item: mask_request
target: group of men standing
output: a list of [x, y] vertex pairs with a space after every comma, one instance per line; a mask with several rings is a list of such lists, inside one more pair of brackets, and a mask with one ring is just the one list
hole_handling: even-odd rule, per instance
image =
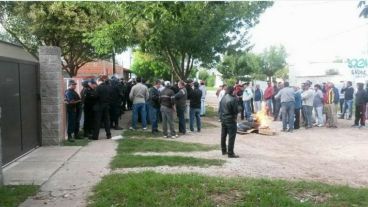
[[[98, 139], [100, 126], [105, 128], [107, 139], [111, 138], [111, 128], [118, 130], [122, 129], [119, 125], [119, 119], [124, 110], [132, 109], [131, 130], [136, 130], [139, 119], [143, 130], [147, 130], [147, 124], [150, 123], [152, 132], [155, 134], [159, 132], [158, 125], [160, 119], [163, 123], [163, 133], [165, 138], [177, 137], [174, 126], [174, 113], [176, 112], [179, 122], [179, 133], [183, 134], [187, 133], [186, 126], [186, 120], [189, 119], [190, 131], [194, 132], [194, 122], [197, 127], [197, 132], [201, 131], [201, 116], [205, 115], [205, 106], [206, 88], [203, 80], [201, 83], [190, 81], [187, 82], [181, 81], [174, 85], [167, 81], [163, 83], [159, 80], [155, 81], [153, 85], [147, 84], [139, 77], [132, 81], [125, 83], [113, 76], [110, 80], [107, 76], [102, 76], [98, 79], [98, 83], [93, 79], [82, 82], [83, 89], [79, 94], [75, 91], [77, 83], [73, 80], [69, 80], [68, 88], [65, 92], [65, 101], [67, 109], [67, 115], [68, 127], [67, 132], [69, 141], [73, 142], [77, 138], [83, 138], [79, 133], [81, 114], [84, 113], [83, 136], [94, 140]], [[168, 131], [169, 126], [170, 132]]]
[[[76, 139], [86, 137], [90, 139], [97, 140], [99, 136], [99, 131], [102, 125], [105, 129], [107, 139], [111, 139], [111, 128], [118, 130], [122, 129], [119, 125], [119, 118], [122, 112], [122, 104], [124, 97], [124, 93], [121, 81], [114, 77], [110, 79], [106, 76], [101, 76], [96, 83], [94, 79], [83, 81], [82, 84], [83, 88], [79, 95], [76, 91], [75, 92], [77, 84], [74, 80], [70, 80], [68, 84], [68, 88], [65, 92], [65, 100], [67, 111], [67, 130], [68, 140], [72, 142]], [[82, 114], [82, 111], [84, 116], [83, 129], [83, 135], [79, 134], [80, 125], [79, 125]]]
[[[238, 114], [241, 113], [241, 119], [245, 118], [249, 121], [252, 121], [251, 114], [260, 110], [262, 101], [265, 101], [266, 113], [275, 120], [282, 119], [282, 132], [293, 132], [294, 129], [299, 129], [301, 122], [307, 130], [313, 126], [320, 127], [337, 128], [337, 109], [340, 98], [339, 93], [344, 94], [344, 99], [341, 109], [341, 114], [340, 118], [344, 118], [346, 113], [349, 120], [352, 116], [352, 111], [353, 99], [355, 95], [355, 119], [353, 127], [365, 127], [366, 111], [368, 99], [368, 85], [365, 91], [363, 83], [357, 83], [357, 92], [352, 86], [352, 82], [348, 81], [346, 85], [339, 91], [332, 82], [312, 85], [312, 81], [306, 81], [300, 88], [290, 86], [289, 82], [271, 84], [271, 82], [267, 82], [267, 87], [264, 92], [260, 88], [257, 84], [255, 88], [250, 87], [248, 83], [241, 85], [238, 83], [234, 86], [222, 85], [216, 94], [218, 98], [220, 120], [222, 124], [221, 143], [222, 153], [226, 154], [230, 157], [238, 157], [234, 152], [234, 144], [236, 135]], [[226, 146], [226, 137], [229, 136], [228, 146]]]
[[[197, 128], [197, 132], [201, 132], [201, 115], [203, 116], [205, 112], [205, 104], [201, 104], [205, 101], [206, 89], [203, 82], [201, 82], [201, 87], [198, 82], [188, 81], [187, 82], [181, 81], [173, 85], [168, 81], [163, 82], [159, 80], [155, 81], [154, 87], [148, 88], [144, 83], [143, 85], [141, 78], [136, 78], [137, 84], [133, 86], [129, 96], [133, 102], [132, 123], [131, 130], [137, 130], [137, 126], [138, 116], [140, 116], [142, 123], [142, 129], [147, 130], [146, 115], [146, 110], [148, 107], [149, 113], [149, 119], [151, 123], [152, 133], [156, 133], [159, 132], [158, 127], [158, 121], [161, 116], [163, 134], [165, 138], [173, 138], [178, 136], [175, 130], [174, 123], [174, 114], [176, 111], [179, 123], [179, 133], [183, 134], [183, 135], [187, 133], [186, 126], [186, 119], [189, 119], [190, 131], [194, 133], [194, 123], [196, 123]], [[185, 114], [189, 113], [189, 117]]]

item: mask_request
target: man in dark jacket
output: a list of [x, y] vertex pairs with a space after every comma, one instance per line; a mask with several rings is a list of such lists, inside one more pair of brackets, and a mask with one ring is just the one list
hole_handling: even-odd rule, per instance
[[[358, 127], [360, 128], [365, 126], [365, 122], [366, 116], [365, 118], [366, 107], [368, 96], [367, 92], [364, 89], [364, 84], [362, 83], [357, 83], [357, 92], [355, 96], [355, 119], [353, 127]], [[360, 121], [360, 126], [359, 124]]]
[[77, 83], [73, 80], [70, 80], [68, 84], [68, 88], [65, 92], [65, 101], [67, 110], [67, 127], [68, 141], [73, 142], [74, 142], [72, 135], [74, 132], [74, 138], [78, 138], [80, 117], [81, 109], [81, 99], [77, 92], [75, 91]]
[[102, 76], [100, 80], [102, 83], [96, 87], [96, 95], [97, 101], [93, 108], [95, 113], [95, 118], [93, 134], [92, 139], [97, 140], [98, 140], [101, 123], [101, 120], [104, 124], [107, 139], [111, 139], [110, 124], [109, 106], [111, 102], [111, 91], [110, 87], [111, 87], [108, 83], [108, 81], [107, 76]]
[[119, 80], [114, 76], [112, 76], [110, 83], [111, 96], [110, 111], [110, 126], [116, 130], [120, 130], [124, 129], [120, 127], [119, 124], [119, 118], [121, 114], [121, 106], [122, 100], [124, 95], [122, 90], [122, 86]]
[[178, 85], [179, 89], [179, 93], [178, 91], [175, 95], [176, 106], [177, 114], [179, 121], [179, 133], [181, 133], [184, 135], [186, 132], [186, 127], [185, 114], [187, 97], [187, 91], [185, 87], [185, 83], [183, 81], [179, 81]]
[[149, 97], [148, 101], [149, 113], [150, 122], [152, 127], [152, 133], [156, 133], [159, 132], [158, 127], [158, 119], [157, 115], [160, 108], [160, 94], [158, 89], [159, 89], [161, 85], [161, 81], [159, 80], [158, 79], [155, 83], [155, 85], [149, 89]]
[[[234, 146], [236, 135], [237, 127], [237, 123], [238, 105], [237, 100], [234, 96], [233, 94], [234, 92], [234, 88], [230, 85], [227, 89], [226, 94], [222, 99], [220, 103], [222, 109], [221, 112], [222, 131], [221, 132], [221, 142], [222, 154], [224, 155], [228, 154], [229, 159], [230, 158], [237, 158], [240, 156], [237, 156], [234, 152]], [[226, 138], [229, 134], [228, 148], [226, 148]]]
[[201, 120], [200, 116], [201, 110], [201, 104], [202, 92], [199, 88], [199, 86], [198, 82], [195, 82], [194, 85], [194, 90], [189, 94], [190, 106], [190, 129], [193, 133], [194, 131], [194, 119], [196, 119], [197, 131], [198, 132], [202, 131], [201, 130]]
[[96, 84], [95, 80], [91, 79], [84, 84], [84, 88], [81, 92], [81, 96], [83, 105], [84, 119], [83, 129], [84, 133], [84, 137], [88, 137], [92, 136], [93, 131], [94, 113], [93, 108], [96, 103], [96, 94], [95, 89], [97, 86], [97, 82]]
[[346, 118], [345, 117], [345, 113], [347, 112], [349, 121], [352, 117], [353, 97], [354, 99], [354, 88], [352, 87], [352, 83], [351, 81], [347, 81], [347, 87], [344, 88], [340, 90], [344, 95], [344, 97], [343, 112], [340, 117], [342, 119]]
[[[161, 91], [160, 96], [160, 102], [161, 108], [160, 108], [162, 116], [162, 122], [164, 138], [173, 138], [177, 137], [175, 130], [173, 117], [175, 109], [174, 108], [174, 96], [175, 94], [173, 90], [171, 89], [170, 82], [165, 82], [165, 88]], [[168, 124], [170, 128], [170, 135], [168, 132]]]

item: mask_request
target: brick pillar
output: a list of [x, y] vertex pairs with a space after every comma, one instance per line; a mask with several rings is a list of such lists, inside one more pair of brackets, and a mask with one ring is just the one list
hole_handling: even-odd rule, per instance
[[40, 75], [40, 84], [41, 106], [41, 125], [42, 141], [42, 145], [59, 145], [64, 138], [65, 133], [64, 114], [64, 103], [63, 80], [62, 74], [61, 55], [61, 51], [59, 47], [41, 46], [38, 51], [39, 53]]

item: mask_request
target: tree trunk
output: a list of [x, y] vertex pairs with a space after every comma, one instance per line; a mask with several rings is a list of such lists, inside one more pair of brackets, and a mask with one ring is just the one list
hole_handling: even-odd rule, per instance
[[113, 49], [112, 57], [113, 69], [113, 74], [112, 75], [116, 74], [115, 58], [115, 50]]

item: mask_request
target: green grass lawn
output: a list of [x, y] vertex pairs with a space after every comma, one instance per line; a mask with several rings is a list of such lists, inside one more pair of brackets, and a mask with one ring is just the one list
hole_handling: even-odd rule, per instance
[[0, 206], [3, 207], [15, 207], [22, 203], [24, 201], [29, 197], [35, 195], [38, 191], [39, 187], [38, 186], [30, 185], [21, 185], [17, 186], [6, 186], [0, 187]]
[[166, 166], [197, 166], [206, 167], [216, 165], [221, 165], [226, 161], [215, 159], [204, 159], [191, 157], [177, 156], [161, 156], [157, 155], [151, 156], [146, 156], [126, 154], [121, 154], [114, 159], [111, 163], [111, 167], [114, 169], [119, 168], [124, 168], [143, 167]]
[[68, 140], [64, 140], [62, 144], [64, 146], [86, 146], [90, 141], [89, 139], [85, 138], [83, 139], [75, 139], [75, 142], [69, 142]]
[[166, 165], [171, 166], [201, 166], [205, 167], [211, 165], [222, 165], [225, 161], [217, 159], [206, 159], [190, 157], [178, 156], [166, 156], [154, 155], [150, 156], [134, 155], [131, 153], [140, 152], [181, 152], [204, 151], [208, 151], [218, 149], [218, 147], [213, 145], [206, 145], [194, 143], [184, 143], [170, 140], [154, 139], [130, 138], [125, 138], [127, 139], [120, 140], [118, 145], [117, 154], [114, 158], [111, 163], [111, 167], [114, 169], [118, 168], [158, 166], [162, 166]]
[[208, 177], [195, 174], [162, 174], [151, 172], [144, 172], [140, 173], [114, 174], [106, 176], [102, 180], [94, 189], [94, 195], [90, 196], [90, 207], [121, 206], [135, 206], [184, 207], [189, 206], [202, 207], [206, 206], [210, 207], [215, 206], [239, 206], [284, 207], [288, 206], [295, 207], [329, 206], [334, 207], [357, 206], [368, 206], [368, 188], [359, 189], [342, 186], [335, 186], [312, 182], [296, 182], [277, 180], [238, 178]]
[[195, 143], [187, 143], [169, 140], [159, 139], [140, 139], [142, 138], [136, 139], [129, 138], [127, 139], [123, 139], [119, 141], [119, 145], [117, 151], [118, 154], [126, 153], [143, 152], [180, 152], [203, 151], [209, 151], [219, 149], [219, 147], [215, 145], [207, 145]]

